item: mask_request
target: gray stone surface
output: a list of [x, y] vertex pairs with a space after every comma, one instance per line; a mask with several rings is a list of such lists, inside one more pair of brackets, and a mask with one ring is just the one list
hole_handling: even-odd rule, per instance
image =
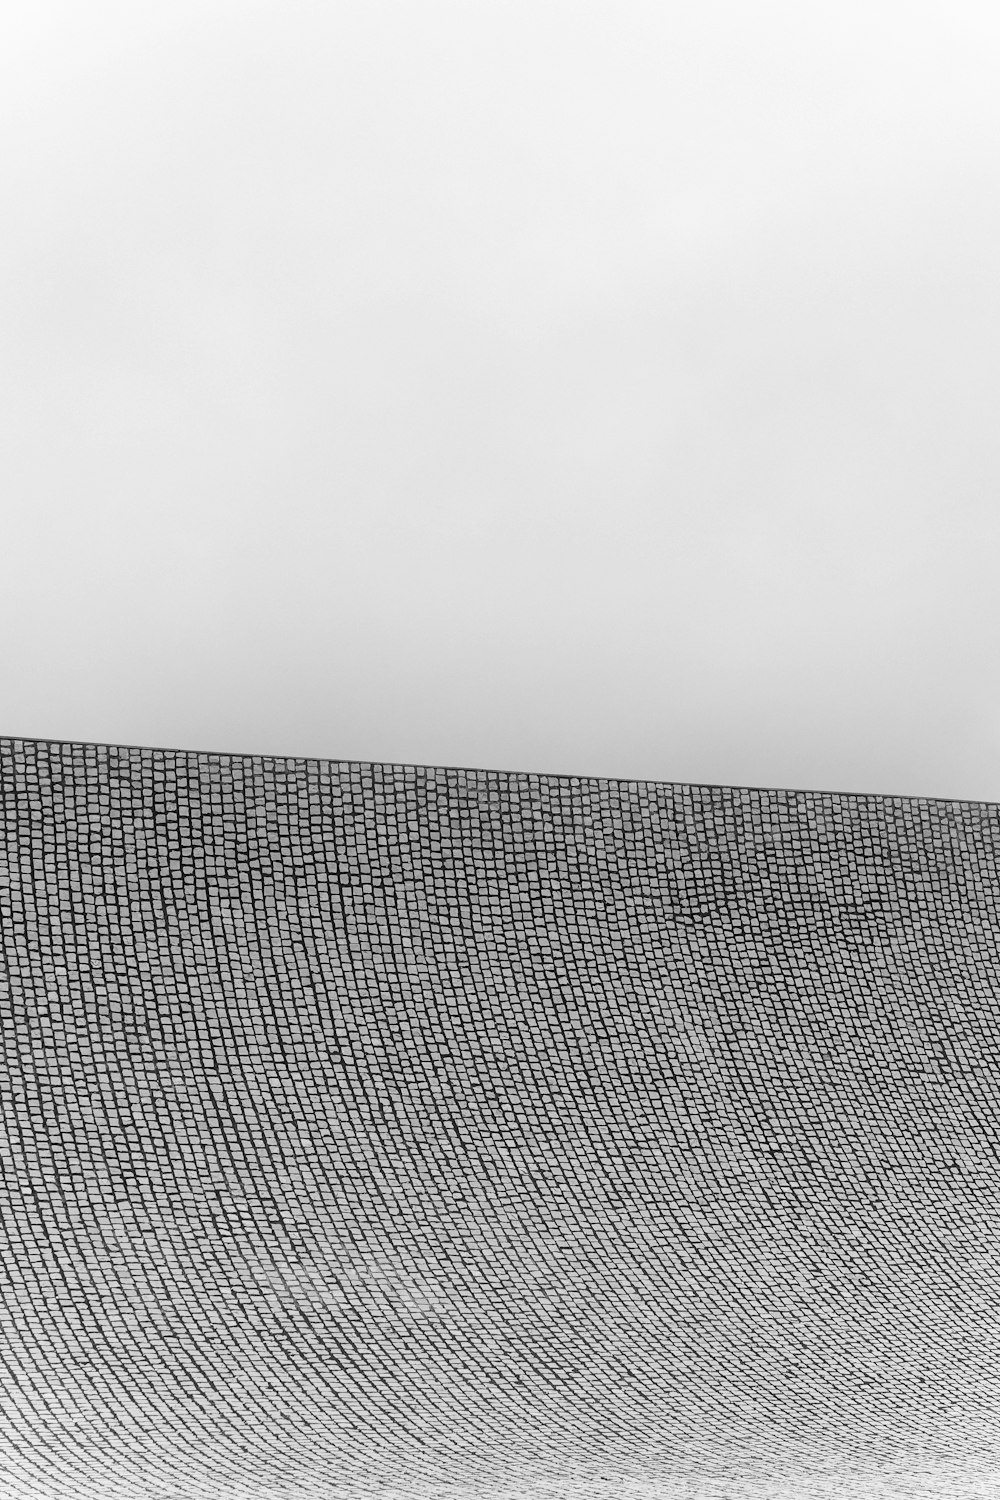
[[15, 1500], [570, 1500], [700, 1500], [1000, 1496], [998, 807], [989, 804], [711, 787], [1, 740], [4, 1083], [0, 1495]]

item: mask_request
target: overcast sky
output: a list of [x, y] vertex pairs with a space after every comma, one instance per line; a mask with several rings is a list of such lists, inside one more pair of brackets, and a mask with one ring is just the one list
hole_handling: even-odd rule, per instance
[[0, 358], [3, 519], [0, 531], [0, 734], [209, 749], [710, 782], [1000, 799], [1000, 11], [985, 2], [904, 0], [317, 0], [21, 0], [7, 10], [0, 39]]

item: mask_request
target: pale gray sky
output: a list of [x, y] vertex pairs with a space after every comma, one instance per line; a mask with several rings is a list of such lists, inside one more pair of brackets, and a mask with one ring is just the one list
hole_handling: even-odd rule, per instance
[[864, 0], [447, 0], [21, 0], [7, 10], [0, 37], [0, 272], [3, 516], [0, 544], [0, 734], [694, 781], [1000, 798], [1000, 11], [985, 3]]

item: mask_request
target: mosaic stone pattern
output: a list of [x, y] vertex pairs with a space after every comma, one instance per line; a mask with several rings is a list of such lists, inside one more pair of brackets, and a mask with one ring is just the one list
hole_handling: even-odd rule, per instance
[[0, 740], [3, 1077], [0, 1494], [4, 1500], [886, 1500], [895, 1497], [1000, 1497], [1000, 970], [998, 952], [1000, 809], [995, 804], [764, 790]]

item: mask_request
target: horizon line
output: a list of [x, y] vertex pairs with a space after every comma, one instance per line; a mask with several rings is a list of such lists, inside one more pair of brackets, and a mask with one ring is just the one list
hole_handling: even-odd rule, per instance
[[401, 769], [455, 771], [510, 777], [535, 777], [551, 781], [598, 781], [627, 784], [697, 787], [709, 790], [727, 790], [870, 799], [930, 802], [945, 802], [992, 807], [1000, 806], [1000, 802], [982, 798], [951, 797], [912, 793], [853, 792], [832, 789], [684, 781], [647, 777], [620, 777], [591, 774], [512, 770], [504, 768], [448, 765], [432, 762], [411, 762], [391, 760], [369, 760], [331, 756], [287, 755], [265, 752], [242, 752], [203, 750], [182, 747], [144, 745], [113, 741], [91, 741], [53, 737], [0, 734], [0, 742], [77, 746], [81, 748], [137, 750], [166, 755], [192, 755], [234, 760], [279, 760], [365, 766], [393, 766]]

